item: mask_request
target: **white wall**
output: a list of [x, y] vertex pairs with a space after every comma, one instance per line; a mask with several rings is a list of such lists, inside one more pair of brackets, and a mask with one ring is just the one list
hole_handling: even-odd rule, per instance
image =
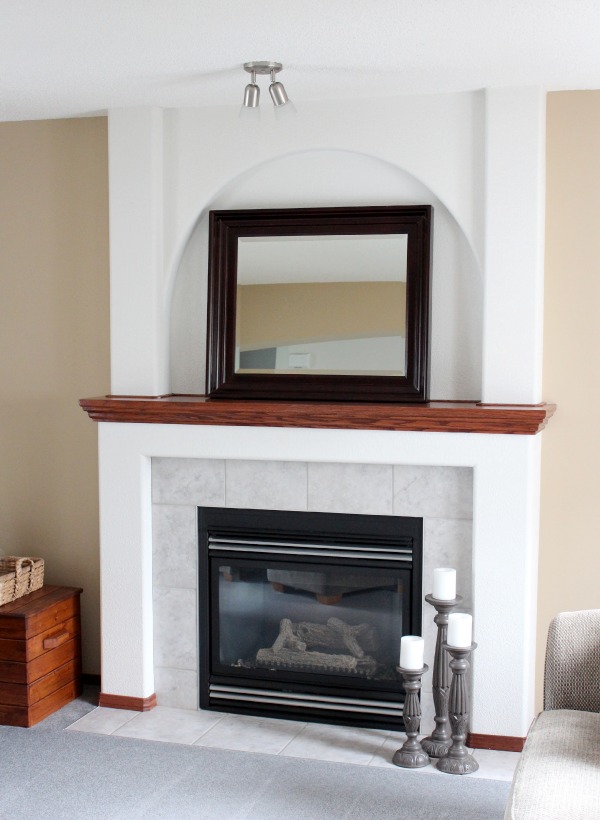
[[431, 353], [431, 394], [433, 398], [454, 399], [478, 399], [481, 394], [482, 304], [482, 279], [472, 251], [458, 226], [441, 202], [427, 188], [401, 169], [375, 158], [345, 151], [318, 151], [294, 154], [265, 163], [248, 171], [208, 203], [194, 228], [178, 269], [171, 314], [171, 390], [182, 393], [204, 393], [208, 248], [208, 210], [235, 208], [388, 204], [433, 204], [432, 313], [436, 318], [432, 324]]
[[[111, 187], [112, 393], [156, 395], [171, 391], [202, 392], [205, 330], [206, 220], [210, 208], [423, 202], [434, 204], [432, 398], [477, 399], [498, 403], [535, 403], [540, 401], [542, 224], [544, 95], [534, 88], [348, 102], [307, 104], [294, 116], [279, 120], [272, 109], [263, 106], [260, 120], [240, 118], [237, 106], [174, 110], [123, 110], [110, 113], [111, 185], [114, 171], [118, 181]], [[507, 346], [507, 321], [510, 326], [510, 342]]]

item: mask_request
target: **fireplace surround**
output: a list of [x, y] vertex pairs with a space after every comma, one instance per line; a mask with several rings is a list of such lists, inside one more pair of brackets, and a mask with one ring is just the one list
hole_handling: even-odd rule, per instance
[[[544, 93], [533, 87], [367, 101], [368, 115], [349, 130], [350, 107], [309, 104], [291, 127], [260, 123], [249, 152], [247, 135], [228, 106], [199, 110], [124, 109], [110, 112], [111, 328], [111, 398], [86, 403], [99, 428], [103, 699], [143, 709], [157, 692], [160, 700], [189, 696], [185, 676], [193, 678], [193, 709], [197, 704], [197, 637], [181, 610], [197, 613], [197, 588], [178, 562], [181, 544], [195, 538], [195, 506], [263, 506], [324, 511], [332, 507], [332, 484], [313, 482], [332, 469], [370, 476], [378, 489], [366, 493], [360, 480], [347, 488], [338, 511], [420, 515], [400, 509], [423, 482], [401, 484], [410, 470], [466, 470], [472, 477], [468, 563], [477, 655], [472, 670], [474, 698], [471, 731], [482, 736], [524, 737], [533, 716], [541, 425], [520, 424], [527, 416], [548, 415], [541, 402], [544, 176]], [[391, 404], [388, 408], [292, 403], [211, 403], [196, 395], [169, 400], [164, 395], [201, 393], [206, 325], [206, 228], [209, 209], [359, 204], [430, 202], [436, 211], [432, 272], [431, 398], [460, 403], [452, 408], [440, 401], [418, 410]], [[167, 549], [160, 547], [160, 517], [189, 517], [191, 535]], [[432, 541], [427, 529], [449, 532], [456, 522], [425, 512], [424, 589], [427, 593]], [[159, 522], [153, 529], [153, 493], [164, 484], [151, 465], [184, 466], [169, 495], [154, 500]], [[168, 647], [167, 633], [181, 622], [183, 644]], [[264, 479], [271, 470], [288, 472], [291, 483]], [[204, 465], [200, 482], [190, 477], [200, 464]], [[424, 628], [433, 622], [433, 612], [424, 611]], [[246, 490], [254, 496], [249, 503], [239, 500]], [[521, 407], [488, 407], [501, 402]]]

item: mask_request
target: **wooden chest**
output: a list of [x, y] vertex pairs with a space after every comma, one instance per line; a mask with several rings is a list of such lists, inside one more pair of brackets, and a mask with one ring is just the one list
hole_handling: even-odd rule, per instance
[[42, 588], [0, 608], [0, 724], [23, 727], [31, 727], [79, 695], [81, 691], [80, 589], [54, 586], [43, 586]]

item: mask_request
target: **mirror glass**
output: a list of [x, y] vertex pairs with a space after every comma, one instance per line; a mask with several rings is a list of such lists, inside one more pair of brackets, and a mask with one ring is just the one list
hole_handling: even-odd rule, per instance
[[374, 376], [405, 375], [407, 234], [387, 234], [383, 235], [349, 235], [242, 237], [238, 239], [236, 312], [235, 373], [294, 373], [368, 375]]

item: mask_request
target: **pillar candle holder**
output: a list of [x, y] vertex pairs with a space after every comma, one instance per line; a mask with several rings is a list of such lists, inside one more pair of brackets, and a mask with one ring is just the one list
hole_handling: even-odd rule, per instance
[[402, 676], [406, 697], [403, 712], [403, 716], [407, 739], [401, 748], [395, 752], [392, 762], [399, 767], [408, 768], [420, 768], [429, 764], [430, 760], [417, 738], [420, 726], [421, 714], [419, 696], [422, 675], [429, 669], [425, 664], [421, 670], [409, 670], [397, 666], [397, 670]]
[[437, 610], [434, 620], [438, 628], [435, 650], [432, 685], [435, 714], [434, 718], [436, 726], [431, 735], [421, 741], [422, 747], [430, 757], [437, 758], [443, 757], [447, 753], [451, 743], [451, 733], [448, 721], [448, 700], [450, 681], [449, 656], [442, 646], [446, 641], [447, 635], [448, 615], [462, 600], [461, 595], [452, 600], [440, 600], [430, 594], [425, 596], [425, 600]]
[[475, 772], [479, 767], [477, 761], [467, 750], [465, 743], [469, 722], [469, 695], [465, 675], [469, 667], [469, 658], [473, 650], [478, 646], [473, 642], [470, 647], [453, 647], [444, 642], [443, 647], [452, 657], [450, 667], [453, 673], [448, 702], [449, 718], [452, 731], [452, 743], [446, 755], [438, 760], [437, 767], [440, 771], [451, 774], [469, 774]]

